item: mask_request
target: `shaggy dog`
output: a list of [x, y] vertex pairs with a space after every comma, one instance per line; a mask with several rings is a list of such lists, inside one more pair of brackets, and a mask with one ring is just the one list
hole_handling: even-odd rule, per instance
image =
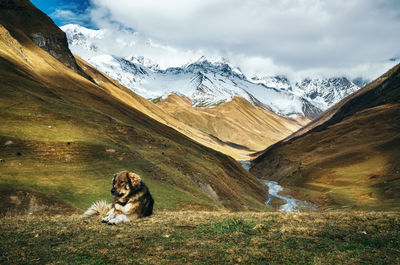
[[102, 220], [102, 222], [113, 225], [123, 222], [129, 222], [134, 219], [151, 215], [153, 212], [154, 201], [147, 187], [138, 175], [132, 172], [126, 171], [122, 171], [114, 175], [112, 182], [113, 184], [111, 192], [114, 197], [114, 202], [110, 205], [108, 205], [104, 202], [98, 202], [92, 205], [85, 213], [85, 215], [103, 214], [106, 210], [110, 209]]

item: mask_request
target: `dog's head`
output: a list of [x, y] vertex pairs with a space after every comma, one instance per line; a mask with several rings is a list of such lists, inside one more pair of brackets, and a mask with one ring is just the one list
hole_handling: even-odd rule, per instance
[[111, 191], [112, 195], [117, 198], [120, 202], [124, 203], [128, 198], [129, 196], [133, 194], [140, 189], [140, 188], [142, 184], [141, 178], [136, 174], [132, 172], [128, 171], [122, 171], [114, 175], [113, 180], [113, 185]]

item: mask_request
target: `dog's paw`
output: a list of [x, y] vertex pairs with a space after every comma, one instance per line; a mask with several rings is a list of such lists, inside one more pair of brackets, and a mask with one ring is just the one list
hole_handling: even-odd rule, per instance
[[113, 213], [110, 214], [102, 219], [102, 223], [107, 223], [111, 220], [115, 218], [117, 216]]
[[130, 222], [130, 221], [127, 217], [126, 215], [122, 214], [120, 215], [119, 215], [112, 219], [107, 222], [110, 225], [114, 225], [124, 222]]

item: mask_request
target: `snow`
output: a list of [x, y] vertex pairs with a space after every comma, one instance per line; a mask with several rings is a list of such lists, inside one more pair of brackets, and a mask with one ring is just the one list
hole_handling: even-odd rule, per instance
[[[152, 99], [160, 97], [164, 98], [173, 93], [185, 96], [192, 100], [193, 105], [199, 107], [212, 107], [221, 103], [230, 101], [235, 96], [244, 98], [255, 105], [263, 106], [281, 115], [292, 117], [300, 115], [307, 117], [307, 113], [325, 110], [346, 96], [356, 91], [359, 87], [346, 78], [340, 77], [324, 79], [320, 78], [307, 79], [294, 83], [289, 80], [284, 76], [276, 76], [254, 77], [249, 79], [241, 72], [240, 68], [230, 64], [227, 58], [218, 58], [211, 60], [203, 56], [196, 60], [185, 64], [181, 66], [171, 67], [162, 70], [157, 62], [136, 54], [131, 55], [124, 58], [113, 55], [109, 41], [114, 41], [113, 49], [134, 49], [134, 40], [129, 43], [119, 40], [107, 40], [107, 32], [103, 30], [95, 30], [87, 29], [78, 25], [67, 25], [60, 28], [66, 32], [71, 50], [97, 68], [143, 97]], [[150, 46], [154, 45], [149, 42]]]

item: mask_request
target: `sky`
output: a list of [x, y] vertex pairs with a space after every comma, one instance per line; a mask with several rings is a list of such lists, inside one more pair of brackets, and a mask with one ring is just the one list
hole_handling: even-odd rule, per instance
[[[369, 79], [375, 78], [400, 61], [400, 0], [223, 0], [87, 0], [83, 1], [49, 0], [30, 0], [40, 9], [47, 14], [60, 26], [71, 23], [94, 29], [106, 29], [114, 34], [108, 37], [125, 41], [132, 40], [133, 31], [159, 48], [162, 52], [133, 45], [131, 55], [141, 55], [164, 62], [169, 66], [193, 59], [198, 56], [217, 57], [227, 58], [231, 63], [240, 67], [244, 73], [258, 76], [281, 74], [292, 76], [323, 75], [344, 75]], [[127, 49], [116, 50], [114, 55], [126, 55]], [[146, 54], [135, 54], [140, 51]]]

